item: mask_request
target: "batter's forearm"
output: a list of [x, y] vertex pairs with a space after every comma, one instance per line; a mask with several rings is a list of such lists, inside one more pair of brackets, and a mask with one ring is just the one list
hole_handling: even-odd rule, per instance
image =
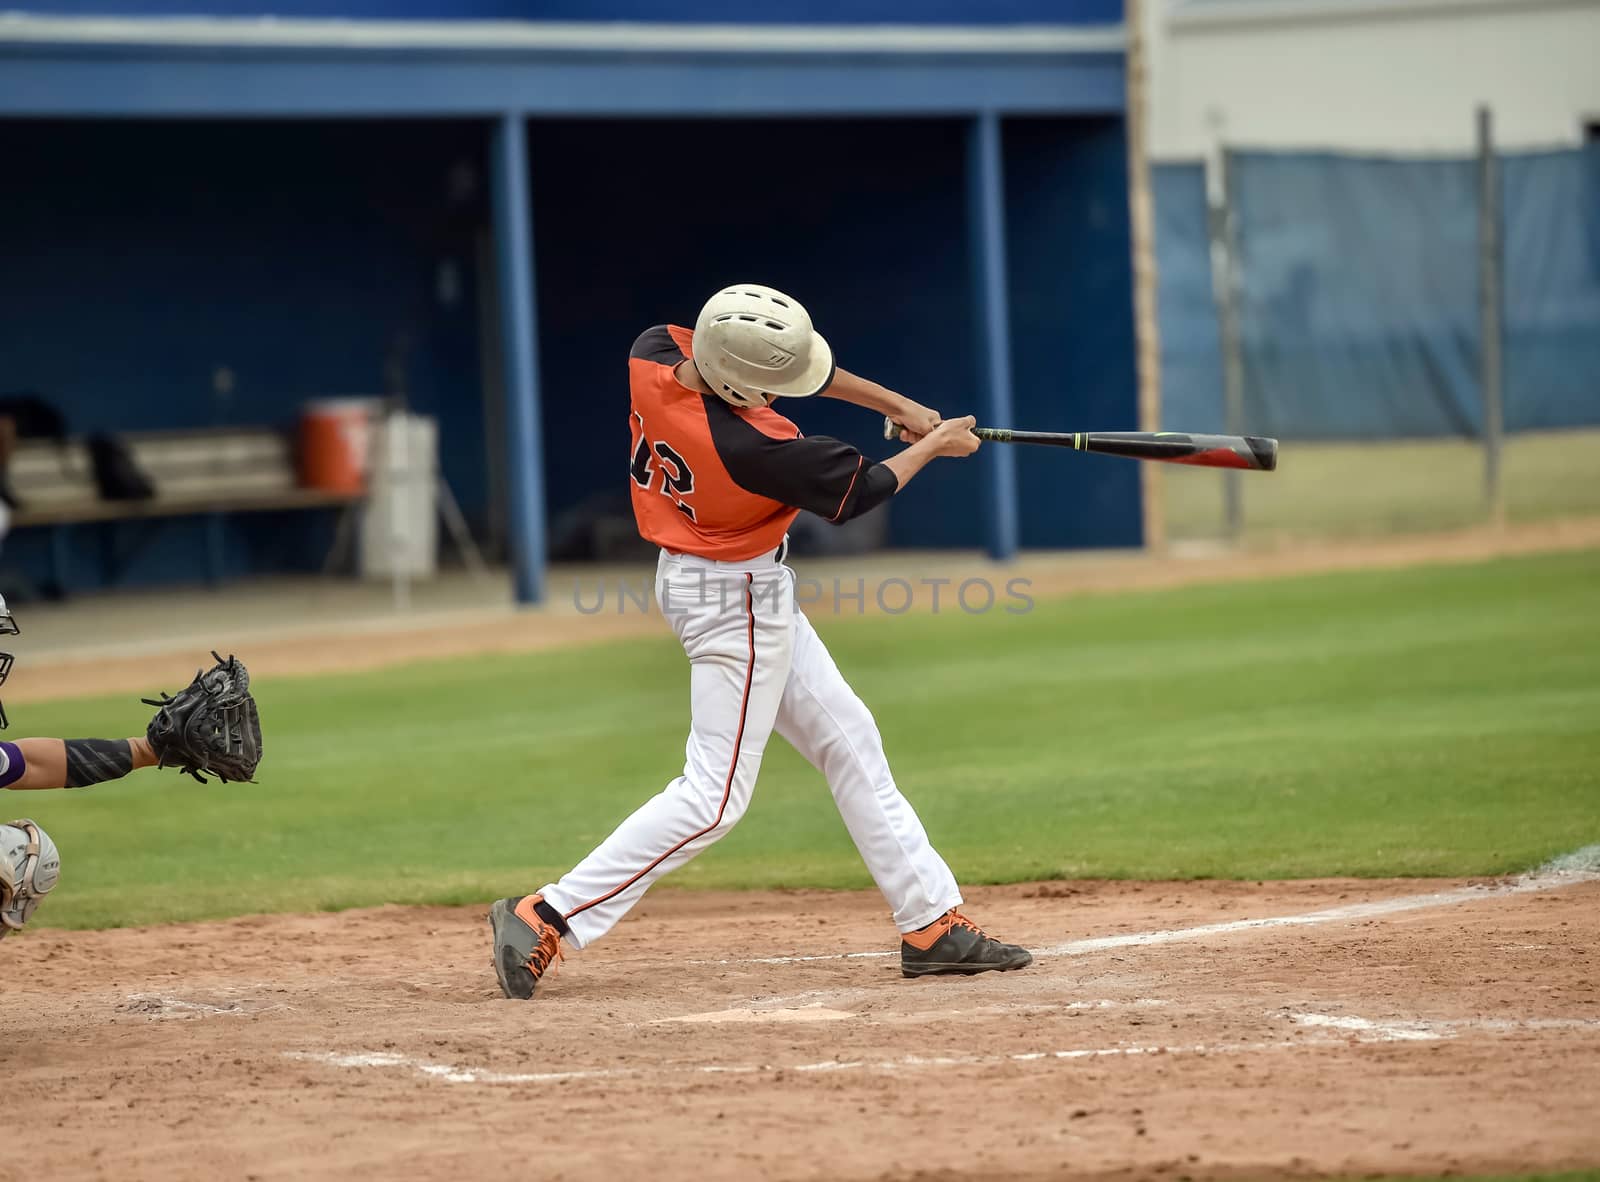
[[137, 769], [154, 766], [157, 761], [146, 737], [132, 737], [118, 740], [39, 738], [28, 738], [0, 745], [12, 749], [6, 752], [11, 762], [6, 778], [20, 770], [20, 775], [4, 786], [16, 790], [25, 790], [81, 787], [122, 777]]
[[893, 472], [898, 482], [897, 492], [902, 491], [911, 480], [928, 462], [939, 454], [931, 437], [926, 437], [881, 462]]
[[904, 413], [910, 402], [903, 396], [877, 383], [854, 374], [842, 368], [837, 368], [829, 388], [823, 392], [824, 396], [842, 400], [887, 416], [893, 416]]

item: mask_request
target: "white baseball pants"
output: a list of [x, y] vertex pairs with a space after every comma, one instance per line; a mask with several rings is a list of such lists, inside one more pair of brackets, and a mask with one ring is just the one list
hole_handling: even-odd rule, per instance
[[744, 562], [721, 562], [663, 551], [656, 571], [656, 600], [683, 645], [691, 664], [692, 717], [683, 772], [636, 811], [574, 869], [541, 893], [567, 920], [570, 944], [581, 949], [611, 930], [656, 880], [709, 847], [736, 824], [750, 803], [768, 737], [776, 731], [825, 775], [844, 822], [902, 933], [924, 926], [963, 901], [951, 870], [933, 848], [917, 815], [894, 782], [872, 714], [842, 677], [819, 636], [795, 604], [795, 574], [772, 555]]

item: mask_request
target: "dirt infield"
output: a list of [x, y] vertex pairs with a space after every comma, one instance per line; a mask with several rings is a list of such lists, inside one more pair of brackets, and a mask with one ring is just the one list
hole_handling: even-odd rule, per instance
[[30, 1143], [0, 1164], [3, 1178], [981, 1178], [1224, 1177], [1503, 1170], [1600, 1164], [1600, 881], [1591, 875], [1511, 883], [1332, 881], [1295, 883], [1049, 884], [976, 891], [970, 913], [1041, 954], [1027, 971], [966, 979], [902, 980], [880, 898], [865, 894], [655, 894], [601, 946], [571, 957], [531, 1004], [498, 998], [481, 909], [395, 909], [98, 932], [30, 931], [5, 942], [8, 1116]]

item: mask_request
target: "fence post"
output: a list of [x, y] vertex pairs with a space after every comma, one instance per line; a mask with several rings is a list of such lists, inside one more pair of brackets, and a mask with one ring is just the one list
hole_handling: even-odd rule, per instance
[[[986, 416], [991, 422], [1012, 423], [1013, 398], [1006, 245], [1002, 127], [998, 113], [986, 110], [971, 119], [968, 128], [967, 170], [970, 238], [973, 263], [972, 285]], [[1015, 559], [1019, 544], [1018, 499], [1015, 450], [1001, 445], [983, 450], [987, 462], [986, 541], [989, 557], [998, 560]]]
[[1497, 526], [1505, 522], [1505, 503], [1502, 476], [1502, 455], [1504, 431], [1503, 400], [1503, 356], [1504, 320], [1502, 275], [1503, 259], [1501, 192], [1493, 139], [1492, 111], [1485, 105], [1477, 108], [1477, 142], [1479, 197], [1480, 382], [1483, 404], [1484, 490], [1490, 521]]
[[547, 556], [535, 298], [534, 249], [525, 120], [514, 110], [500, 115], [494, 125], [491, 159], [493, 181], [492, 210], [498, 256], [497, 278], [501, 319], [501, 343], [507, 407], [505, 431], [511, 499], [509, 518], [514, 596], [519, 604], [537, 604], [544, 598]]
[[[1214, 296], [1217, 305], [1223, 370], [1224, 433], [1243, 434], [1243, 365], [1239, 310], [1241, 281], [1232, 172], [1227, 149], [1221, 148], [1208, 159], [1208, 168], [1213, 174], [1208, 185], [1209, 203], [1208, 225]], [[1238, 470], [1225, 469], [1222, 473], [1226, 535], [1237, 542], [1243, 531], [1242, 494]]]
[[[1125, 64], [1127, 79], [1127, 152], [1134, 297], [1138, 422], [1139, 431], [1154, 432], [1162, 429], [1158, 283], [1148, 149], [1146, 0], [1124, 0], [1124, 22], [1127, 33]], [[1163, 553], [1166, 542], [1164, 480], [1163, 464], [1140, 464], [1144, 545], [1152, 553]]]

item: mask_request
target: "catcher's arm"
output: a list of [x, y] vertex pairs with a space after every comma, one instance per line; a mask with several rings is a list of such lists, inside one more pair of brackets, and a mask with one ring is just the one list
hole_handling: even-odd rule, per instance
[[197, 672], [194, 681], [177, 695], [146, 701], [161, 708], [143, 736], [124, 739], [79, 739], [35, 738], [0, 742], [0, 788], [21, 789], [79, 788], [120, 778], [139, 768], [175, 765], [204, 783], [204, 772], [225, 781], [250, 781], [260, 758], [262, 742], [257, 706], [249, 690], [249, 675], [241, 661], [217, 658], [218, 664], [209, 671]]
[[111, 740], [92, 739], [30, 738], [0, 743], [0, 787], [21, 790], [83, 787], [120, 778], [139, 768], [155, 766], [158, 758], [145, 737]]

